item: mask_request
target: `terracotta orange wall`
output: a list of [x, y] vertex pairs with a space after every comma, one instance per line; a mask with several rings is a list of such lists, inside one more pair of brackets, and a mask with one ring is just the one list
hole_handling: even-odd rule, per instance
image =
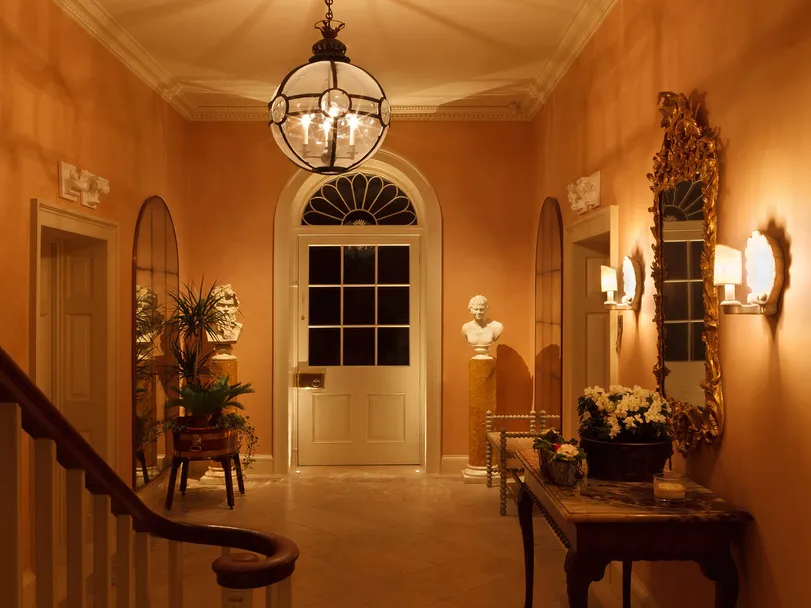
[[[621, 255], [638, 249], [650, 264], [651, 194], [646, 176], [662, 140], [656, 104], [658, 91], [705, 92], [710, 121], [719, 128], [723, 147], [719, 209], [719, 241], [742, 249], [751, 229], [769, 227], [773, 234], [785, 233], [785, 250], [790, 262], [782, 313], [775, 321], [754, 317], [721, 317], [721, 344], [727, 419], [724, 437], [719, 446], [703, 450], [686, 463], [690, 474], [732, 501], [750, 510], [756, 521], [748, 528], [740, 562], [743, 607], [792, 608], [807, 605], [807, 565], [811, 557], [811, 526], [807, 525], [806, 506], [811, 498], [811, 443], [807, 438], [811, 417], [806, 388], [809, 372], [808, 345], [811, 341], [807, 304], [811, 296], [811, 279], [807, 270], [811, 255], [811, 174], [806, 166], [811, 155], [811, 120], [806, 101], [811, 95], [811, 5], [805, 0], [738, 0], [663, 2], [620, 0], [543, 108], [534, 123], [538, 146], [535, 205], [549, 194], [565, 200], [566, 182], [601, 169], [603, 204], [619, 205]], [[662, 607], [712, 606], [712, 590], [694, 565], [661, 565], [637, 568]], [[652, 281], [648, 276], [639, 320], [625, 327], [620, 363], [620, 381], [652, 386], [656, 335], [652, 320]], [[570, 210], [564, 211], [567, 224], [574, 219]]]
[[[531, 133], [526, 123], [395, 122], [383, 147], [405, 158], [425, 175], [438, 195], [443, 217], [444, 240], [443, 321], [443, 454], [467, 454], [467, 361], [471, 354], [460, 334], [460, 326], [468, 319], [467, 302], [476, 293], [483, 293], [490, 299], [492, 316], [505, 323], [503, 376], [519, 379], [518, 388], [508, 390], [512, 408], [529, 410], [530, 392], [527, 388], [531, 358], [531, 323], [534, 241], [537, 219], [531, 203]], [[235, 351], [240, 360], [239, 379], [253, 382], [257, 392], [245, 399], [261, 440], [259, 453], [271, 453], [272, 387], [273, 235], [276, 204], [284, 185], [296, 169], [281, 153], [264, 125], [253, 123], [195, 123], [190, 127], [189, 162], [194, 178], [185, 216], [187, 232], [195, 237], [188, 242], [186, 277], [232, 283], [240, 298], [244, 328]]]
[[[90, 37], [51, 0], [4, 0], [0, 5], [0, 185], [0, 258], [4, 266], [0, 278], [4, 317], [13, 321], [0, 324], [0, 345], [25, 369], [29, 369], [30, 345], [29, 331], [31, 278], [29, 268], [30, 248], [31, 198], [40, 198], [78, 212], [116, 222], [119, 227], [119, 293], [120, 339], [119, 362], [119, 473], [129, 481], [131, 454], [131, 269], [133, 232], [141, 201], [151, 194], [163, 194], [172, 208], [181, 238], [183, 221], [177, 206], [185, 191], [182, 146], [186, 122], [104, 48]], [[110, 179], [111, 189], [96, 212], [58, 198], [57, 167], [61, 159]]]

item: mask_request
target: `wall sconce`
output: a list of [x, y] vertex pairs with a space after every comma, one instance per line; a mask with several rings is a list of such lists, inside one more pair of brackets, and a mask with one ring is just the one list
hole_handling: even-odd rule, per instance
[[622, 263], [623, 283], [623, 295], [619, 303], [614, 300], [614, 293], [618, 291], [617, 270], [608, 266], [601, 266], [601, 290], [607, 294], [605, 304], [612, 309], [621, 310], [637, 309], [639, 301], [638, 292], [639, 288], [638, 273], [637, 266], [630, 257], [625, 256]]
[[[774, 315], [777, 311], [777, 305], [782, 289], [784, 277], [784, 268], [782, 252], [775, 240], [755, 229], [749, 239], [744, 254], [733, 248], [718, 244], [715, 250], [714, 285], [719, 286], [723, 285], [725, 290], [721, 308], [726, 314], [749, 314]], [[742, 283], [743, 265], [743, 258], [745, 256], [746, 284], [750, 291], [745, 304], [736, 300], [735, 287]]]

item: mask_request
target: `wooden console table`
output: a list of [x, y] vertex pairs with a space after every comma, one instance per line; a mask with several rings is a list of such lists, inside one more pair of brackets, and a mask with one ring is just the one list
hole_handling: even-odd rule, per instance
[[585, 608], [588, 604], [588, 590], [591, 583], [602, 579], [606, 568], [613, 560], [623, 562], [623, 607], [630, 608], [631, 562], [638, 561], [680, 560], [698, 562], [705, 576], [716, 583], [715, 608], [735, 608], [738, 595], [738, 573], [730, 551], [731, 540], [742, 532], [743, 524], [753, 518], [749, 513], [730, 504], [707, 489], [691, 481], [687, 482], [687, 500], [677, 505], [661, 506], [654, 501], [651, 483], [610, 482], [586, 479], [571, 487], [556, 486], [545, 479], [539, 470], [537, 452], [523, 448], [516, 454], [523, 465], [524, 479], [516, 477], [520, 484], [518, 509], [523, 539], [526, 583], [525, 608], [532, 608], [534, 575], [534, 545], [532, 507], [534, 502], [568, 550], [565, 567], [570, 608]]

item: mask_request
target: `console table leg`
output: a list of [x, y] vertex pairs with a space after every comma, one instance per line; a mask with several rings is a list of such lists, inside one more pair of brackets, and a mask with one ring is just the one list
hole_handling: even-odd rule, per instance
[[711, 557], [699, 562], [702, 571], [707, 578], [715, 582], [716, 589], [715, 598], [715, 608], [735, 608], [737, 602], [739, 590], [739, 581], [737, 569], [734, 560], [730, 554], [724, 554]]
[[[534, 568], [534, 535], [532, 513], [533, 503], [530, 494], [525, 485], [522, 484], [519, 490], [518, 511], [518, 516], [522, 534], [525, 568], [525, 599], [524, 608], [532, 608], [533, 604]], [[503, 470], [500, 474], [504, 475]]]
[[622, 596], [623, 608], [631, 608], [631, 587], [632, 565], [632, 561], [622, 561]]
[[585, 557], [569, 548], [565, 562], [566, 582], [570, 608], [588, 608], [588, 592], [591, 583], [602, 579], [608, 562], [602, 559], [597, 559], [590, 557]]

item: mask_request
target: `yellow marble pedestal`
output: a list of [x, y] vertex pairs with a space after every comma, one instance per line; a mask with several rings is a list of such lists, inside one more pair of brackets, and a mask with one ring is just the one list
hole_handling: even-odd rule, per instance
[[[228, 376], [229, 382], [233, 383], [238, 381], [238, 361], [236, 357], [231, 354], [231, 345], [227, 345], [227, 350], [222, 349], [218, 349], [218, 354], [213, 357], [210, 362], [210, 366], [213, 377]], [[199, 482], [202, 485], [225, 487], [225, 475], [223, 470], [221, 464], [210, 461], [205, 473]]]
[[465, 483], [486, 483], [485, 453], [486, 440], [485, 431], [485, 416], [487, 411], [496, 412], [496, 358], [474, 358], [469, 361], [469, 464], [463, 472]]

